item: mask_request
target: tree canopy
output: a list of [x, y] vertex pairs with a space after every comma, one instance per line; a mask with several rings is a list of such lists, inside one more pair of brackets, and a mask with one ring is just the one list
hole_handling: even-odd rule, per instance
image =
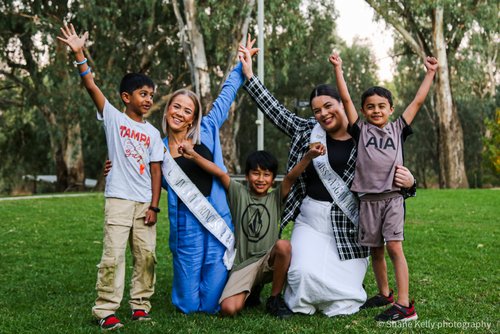
[[[95, 108], [82, 87], [68, 50], [55, 39], [64, 22], [72, 22], [79, 32], [89, 31], [86, 53], [96, 81], [108, 99], [118, 108], [121, 104], [117, 90], [121, 77], [128, 72], [142, 72], [148, 74], [158, 86], [154, 106], [148, 121], [160, 129], [163, 107], [170, 93], [181, 87], [190, 87], [204, 97], [206, 108], [215, 97], [225, 76], [235, 62], [236, 47], [247, 30], [256, 37], [256, 5], [254, 0], [239, 3], [227, 0], [193, 1], [139, 0], [101, 3], [97, 1], [12, 1], [0, 0], [0, 147], [5, 161], [0, 166], [0, 193], [9, 193], [19, 187], [23, 175], [56, 174], [58, 191], [82, 189], [85, 177], [102, 179], [102, 166], [106, 156], [104, 134], [95, 116]], [[451, 92], [464, 135], [464, 165], [470, 185], [480, 186], [486, 183], [499, 184], [498, 173], [491, 162], [499, 159], [490, 150], [498, 133], [495, 121], [496, 93], [498, 89], [498, 31], [495, 5], [487, 1], [463, 1], [429, 2], [401, 1], [369, 1], [383, 19], [394, 25], [402, 24], [422, 51], [432, 53], [433, 18], [437, 3], [446, 9], [444, 36], [446, 42]], [[287, 1], [265, 0], [265, 84], [283, 104], [303, 117], [311, 117], [310, 110], [299, 102], [308, 99], [311, 89], [319, 83], [334, 83], [333, 71], [327, 59], [332, 50], [339, 50], [345, 62], [344, 69], [353, 100], [358, 105], [361, 92], [378, 82], [373, 56], [369, 44], [359, 39], [349, 46], [337, 35], [335, 21], [338, 17], [333, 0], [319, 2], [295, 0]], [[431, 95], [417, 121], [415, 127], [425, 130], [420, 144], [410, 144], [408, 160], [413, 170], [430, 185], [442, 176], [443, 165], [440, 145], [443, 128], [439, 126], [440, 112], [437, 95]], [[236, 173], [248, 153], [255, 149], [255, 107], [242, 91], [223, 135], [227, 163]], [[403, 104], [411, 96], [421, 72], [415, 45], [402, 35], [393, 51], [398, 56], [398, 66], [392, 86]], [[268, 122], [265, 127], [265, 146], [278, 156], [283, 173], [288, 151], [288, 140]], [[194, 61], [203, 51], [205, 59]]]

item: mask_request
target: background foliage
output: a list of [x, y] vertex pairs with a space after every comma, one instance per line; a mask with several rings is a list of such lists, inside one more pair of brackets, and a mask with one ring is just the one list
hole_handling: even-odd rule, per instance
[[[50, 1], [0, 0], [0, 146], [3, 162], [0, 166], [0, 194], [13, 193], [22, 189], [22, 175], [56, 174], [61, 178], [56, 190], [80, 189], [83, 177], [101, 179], [102, 164], [106, 157], [104, 134], [95, 118], [95, 109], [80, 83], [67, 49], [54, 40], [63, 22], [73, 22], [79, 32], [89, 31], [90, 39], [87, 52], [98, 84], [113, 104], [121, 106], [116, 89], [123, 74], [132, 71], [146, 72], [158, 85], [155, 109], [148, 120], [159, 128], [165, 98], [176, 89], [192, 85], [190, 71], [179, 40], [179, 30], [170, 0], [128, 0], [113, 2], [54, 0]], [[333, 0], [319, 2], [295, 0], [285, 1], [265, 0], [265, 84], [286, 107], [304, 117], [311, 115], [308, 107], [298, 107], [300, 101], [308, 100], [311, 89], [318, 83], [334, 83], [331, 66], [326, 59], [333, 49], [339, 50], [344, 60], [344, 69], [352, 97], [357, 105], [362, 91], [378, 82], [374, 60], [368, 41], [357, 40], [350, 46], [337, 36], [335, 22], [337, 15]], [[463, 5], [453, 7], [453, 25], [471, 27], [463, 30], [466, 41], [451, 58], [452, 86], [464, 132], [466, 167], [470, 185], [476, 187], [500, 184], [499, 171], [494, 167], [497, 160], [498, 121], [495, 111], [497, 107], [498, 78], [490, 72], [498, 67], [498, 30], [496, 5], [482, 1], [463, 1]], [[197, 22], [204, 38], [211, 83], [212, 95], [216, 96], [232, 53], [231, 49], [234, 36], [233, 18], [241, 11], [241, 5], [231, 0], [197, 2]], [[414, 123], [416, 134], [408, 140], [406, 160], [424, 186], [436, 186], [439, 175], [435, 98], [430, 94], [425, 106]], [[397, 109], [401, 112], [413, 97], [423, 74], [421, 63], [402, 39], [397, 41], [393, 54], [397, 60], [394, 81], [386, 84], [397, 97]], [[237, 140], [240, 165], [249, 152], [256, 149], [255, 107], [244, 92], [240, 91], [237, 105], [235, 127], [239, 128]], [[284, 172], [289, 144], [288, 139], [266, 121], [265, 128], [265, 146], [279, 157], [280, 172]], [[251, 15], [250, 32], [256, 36], [255, 5]], [[426, 2], [414, 7], [425, 22]], [[464, 11], [477, 3], [473, 14]], [[475, 17], [480, 17], [481, 26], [474, 24]]]

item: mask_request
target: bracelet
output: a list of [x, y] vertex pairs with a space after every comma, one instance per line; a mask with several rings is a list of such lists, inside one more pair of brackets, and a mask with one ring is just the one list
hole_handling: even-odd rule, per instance
[[161, 211], [160, 208], [151, 206], [148, 208], [156, 213], [159, 213]]
[[85, 58], [80, 62], [74, 61], [73, 64], [75, 66], [83, 65], [83, 64], [87, 63], [87, 58]]
[[88, 67], [87, 70], [83, 71], [85, 72], [79, 73], [80, 77], [84, 77], [86, 75], [91, 72], [91, 67]]

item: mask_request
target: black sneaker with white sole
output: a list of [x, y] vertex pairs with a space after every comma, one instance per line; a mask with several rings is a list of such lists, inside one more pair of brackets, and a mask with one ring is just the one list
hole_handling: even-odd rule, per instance
[[384, 306], [394, 303], [393, 290], [391, 289], [388, 297], [381, 294], [378, 294], [368, 299], [360, 308], [360, 310]]

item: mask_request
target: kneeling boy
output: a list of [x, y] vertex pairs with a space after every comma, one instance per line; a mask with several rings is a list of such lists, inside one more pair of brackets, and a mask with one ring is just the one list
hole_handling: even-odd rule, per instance
[[235, 229], [237, 254], [227, 283], [220, 299], [222, 314], [230, 316], [235, 315], [244, 308], [246, 301], [253, 289], [260, 292], [260, 287], [265, 283], [272, 282], [271, 296], [267, 299], [266, 308], [269, 313], [280, 318], [286, 318], [292, 315], [281, 295], [291, 258], [291, 245], [289, 240], [279, 240], [279, 224], [282, 211], [282, 205], [292, 186], [298, 177], [312, 160], [325, 152], [324, 147], [320, 144], [314, 145], [297, 165], [284, 177], [283, 181], [279, 187], [269, 192], [277, 173], [278, 163], [275, 157], [266, 151], [258, 151], [251, 154], [247, 158], [245, 171], [248, 188], [231, 179], [228, 175], [214, 164], [199, 155], [187, 143], [181, 146], [180, 151], [185, 157], [194, 161], [210, 173], [219, 178], [227, 191], [229, 204]]

